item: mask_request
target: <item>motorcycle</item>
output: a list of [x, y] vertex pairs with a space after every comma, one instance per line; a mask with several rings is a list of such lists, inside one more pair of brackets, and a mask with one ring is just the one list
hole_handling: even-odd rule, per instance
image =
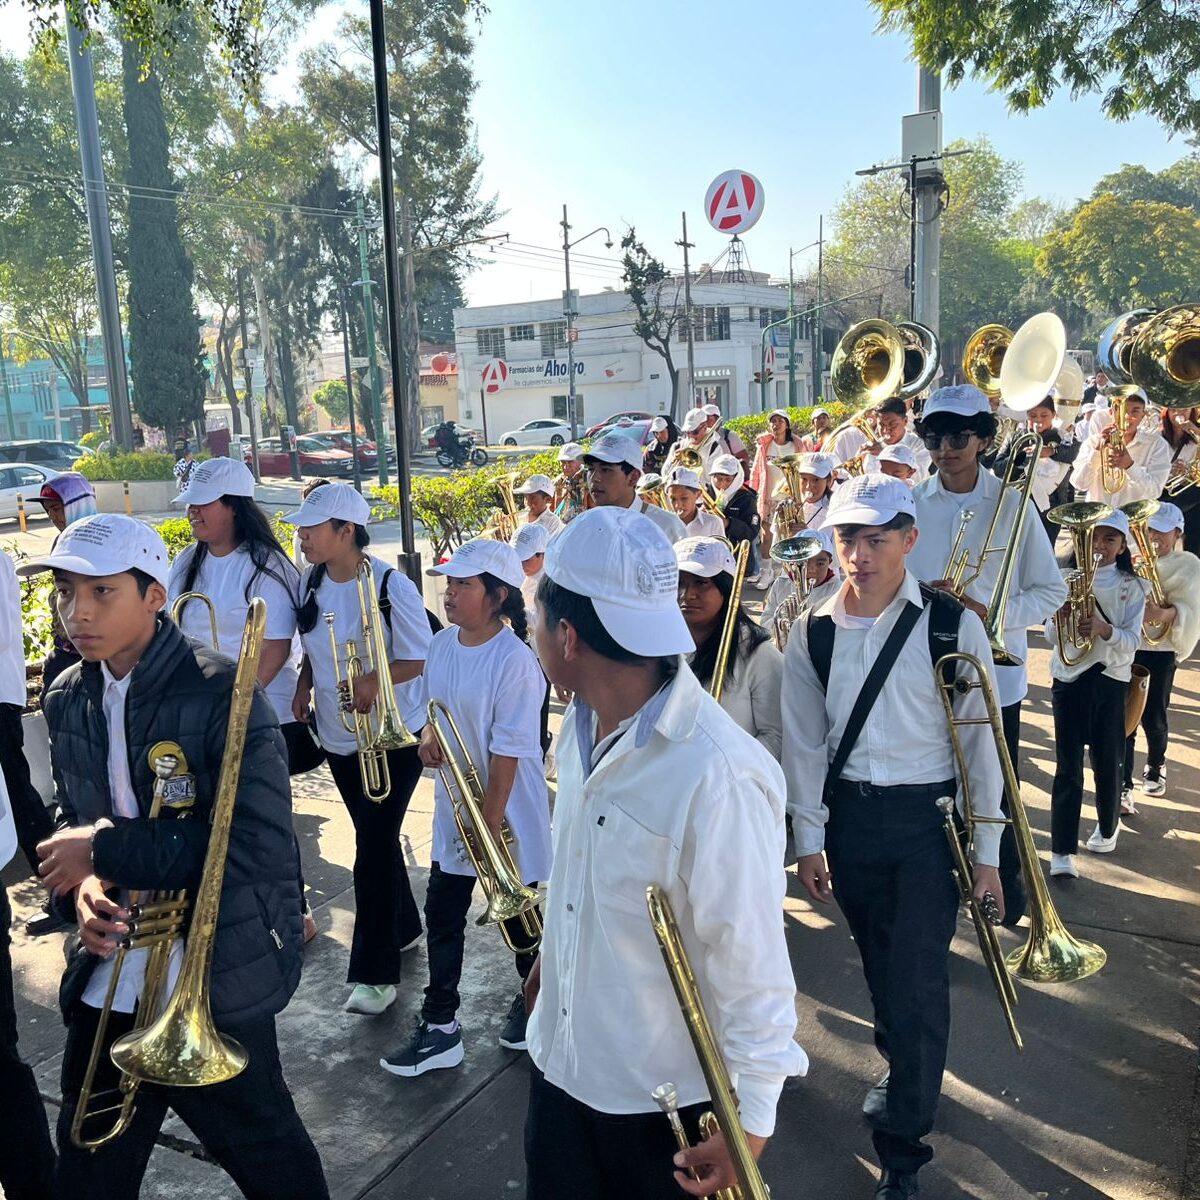
[[456, 444], [450, 447], [439, 446], [436, 451], [436, 459], [440, 466], [455, 469], [461, 469], [469, 463], [475, 466], [484, 466], [490, 459], [485, 449], [475, 446], [473, 438], [469, 435], [460, 434]]

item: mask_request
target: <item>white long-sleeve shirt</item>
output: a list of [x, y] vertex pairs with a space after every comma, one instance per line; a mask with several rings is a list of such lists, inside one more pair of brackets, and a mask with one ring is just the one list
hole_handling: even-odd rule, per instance
[[[922, 439], [911, 430], [903, 436], [898, 444], [906, 446], [912, 451], [917, 464], [916, 471], [910, 482], [915, 485], [929, 477], [931, 466], [931, 457]], [[877, 455], [865, 455], [864, 460], [864, 471], [870, 473], [880, 471], [880, 464]]]
[[675, 543], [686, 536], [684, 525], [675, 513], [667, 511], [636, 496], [628, 507], [632, 511], [641, 512], [655, 523], [666, 535], [671, 542]]
[[[890, 606], [872, 623], [845, 613], [846, 583], [814, 613], [833, 618], [835, 629], [828, 692], [823, 691], [809, 652], [806, 620], [793, 626], [786, 653], [782, 698], [784, 729], [783, 764], [797, 853], [801, 856], [822, 852], [828, 811], [823, 800], [826, 776], [861, 688], [906, 603], [923, 604], [917, 577], [910, 570]], [[928, 608], [911, 631], [874, 704], [843, 770], [842, 779], [886, 787], [958, 780], [958, 806], [962, 809], [962, 780], [951, 746], [946, 718], [933, 673], [928, 640]], [[974, 813], [998, 819], [1003, 785], [995, 743], [987, 725], [960, 727]], [[966, 609], [959, 625], [958, 650], [977, 656], [991, 676], [991, 655], [981, 621]], [[975, 828], [975, 859], [982, 865], [997, 866], [1001, 825], [984, 822]], [[955, 699], [954, 710], [958, 717], [979, 718], [987, 715], [980, 690], [975, 689]]]
[[1083, 441], [1071, 475], [1071, 483], [1078, 493], [1086, 493], [1087, 500], [1107, 503], [1115, 507], [1140, 499], [1158, 498], [1168, 477], [1172, 455], [1171, 447], [1157, 430], [1139, 429], [1135, 437], [1126, 447], [1134, 464], [1125, 470], [1125, 486], [1115, 493], [1106, 492], [1102, 487], [1101, 470], [1101, 433], [1092, 432]]
[[1069, 681], [1076, 679], [1098, 663], [1104, 663], [1103, 674], [1123, 682], [1130, 681], [1133, 658], [1140, 644], [1148, 584], [1123, 572], [1114, 565], [1099, 567], [1095, 573], [1092, 591], [1097, 603], [1096, 615], [1112, 624], [1113, 631], [1108, 641], [1096, 636], [1090, 651], [1076, 664], [1069, 666], [1063, 662], [1059, 654], [1055, 621], [1053, 617], [1045, 621], [1044, 632], [1047, 641], [1054, 651], [1051, 656], [1051, 675], [1054, 680]]
[[0, 551], [0, 703], [17, 705], [23, 708], [26, 702], [26, 680], [20, 587], [13, 562], [7, 552]]
[[779, 762], [782, 749], [782, 723], [780, 706], [783, 666], [783, 656], [769, 640], [761, 642], [752, 649], [748, 649], [748, 638], [742, 634], [739, 640], [738, 658], [734, 669], [726, 675], [719, 704], [740, 728], [756, 740]]
[[691, 537], [707, 536], [720, 538], [725, 536], [725, 526], [723, 521], [713, 513], [698, 507], [691, 521], [683, 522], [686, 536]]
[[743, 1125], [751, 1134], [770, 1136], [784, 1078], [807, 1072], [807, 1057], [796, 1041], [795, 985], [784, 935], [784, 780], [778, 764], [713, 702], [687, 669], [594, 751], [595, 715], [576, 698], [564, 719], [558, 750], [559, 787], [553, 826], [554, 860], [546, 902], [539, 996], [528, 1024], [529, 1055], [547, 1080], [593, 1110], [616, 1114], [655, 1111], [650, 1092], [666, 1079], [676, 1082], [681, 1105], [700, 1102], [709, 1095], [648, 916], [645, 888], [658, 883], [669, 897], [723, 1057], [737, 1088]]
[[[1027, 695], [1027, 628], [1040, 624], [1063, 603], [1067, 595], [1053, 550], [1031, 505], [1027, 510], [1004, 615], [1003, 637], [1006, 649], [1021, 661], [1021, 665], [996, 667], [994, 672], [998, 701], [1003, 707], [1019, 702]], [[947, 492], [939, 474], [914, 487], [918, 538], [906, 565], [919, 579], [930, 581], [942, 578], [964, 509], [975, 511], [962, 545], [969, 550], [970, 573], [977, 561], [1004, 484], [993, 473], [980, 468], [974, 489], [966, 493]], [[1004, 555], [995, 553], [987, 557], [982, 574], [965, 591], [969, 597], [985, 605], [989, 605]], [[1006, 544], [1015, 518], [1017, 498], [1015, 489], [1008, 489], [997, 530], [997, 543]]]

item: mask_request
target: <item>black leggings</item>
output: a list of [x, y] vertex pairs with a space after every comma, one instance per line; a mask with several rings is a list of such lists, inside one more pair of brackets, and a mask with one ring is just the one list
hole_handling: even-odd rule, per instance
[[[1168, 709], [1177, 665], [1174, 651], [1140, 649], [1135, 656], [1135, 663], [1145, 666], [1149, 672], [1147, 702], [1140, 724], [1146, 738], [1147, 747], [1146, 766], [1160, 769], [1165, 765], [1168, 742]], [[1136, 730], [1126, 738], [1124, 757], [1124, 787], [1132, 787]]]

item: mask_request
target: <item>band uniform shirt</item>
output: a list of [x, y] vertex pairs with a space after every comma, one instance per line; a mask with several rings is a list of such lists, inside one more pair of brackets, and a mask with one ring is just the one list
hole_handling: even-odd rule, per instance
[[713, 513], [698, 507], [692, 520], [684, 523], [685, 536], [690, 537], [704, 536], [720, 538], [725, 537], [725, 523]]
[[26, 679], [20, 586], [12, 559], [6, 551], [0, 551], [0, 643], [0, 703], [17, 705], [23, 709], [26, 702]]
[[1079, 498], [1107, 503], [1115, 507], [1140, 499], [1158, 499], [1171, 469], [1171, 447], [1158, 430], [1139, 428], [1135, 437], [1126, 447], [1134, 464], [1125, 470], [1125, 485], [1115, 493], [1107, 493], [1102, 486], [1101, 432], [1092, 432], [1082, 442], [1070, 480]]
[[[132, 670], [119, 680], [112, 675], [106, 662], [101, 662], [101, 670], [104, 687], [102, 704], [107, 726], [109, 743], [107, 771], [114, 816], [135, 820], [142, 815], [132, 785], [125, 730], [125, 704], [132, 677]], [[151, 947], [142, 947], [126, 953], [113, 1002], [114, 1012], [134, 1013], [143, 990], [146, 966]], [[93, 971], [82, 994], [82, 1001], [92, 1008], [102, 1008], [115, 966], [115, 951], [108, 958], [101, 960]], [[171, 949], [165, 998], [173, 991], [182, 961], [184, 938], [176, 938]], [[118, 900], [123, 908], [129, 905], [129, 892], [122, 889]]]
[[748, 637], [744, 630], [739, 632], [738, 658], [733, 671], [726, 674], [719, 705], [743, 731], [760, 743], [776, 761], [780, 759], [783, 737], [780, 705], [783, 667], [783, 656], [770, 640], [764, 640], [751, 649], [748, 644]]
[[529, 1056], [548, 1081], [595, 1111], [616, 1114], [655, 1112], [650, 1092], [665, 1080], [676, 1081], [681, 1106], [702, 1101], [709, 1095], [646, 909], [646, 888], [658, 883], [670, 899], [718, 1043], [738, 1093], [743, 1124], [753, 1135], [770, 1136], [784, 1078], [807, 1072], [808, 1058], [796, 1041], [795, 985], [784, 935], [784, 781], [778, 764], [722, 712], [687, 669], [683, 671], [594, 751], [595, 715], [576, 697], [563, 721], [558, 754], [559, 784], [554, 823], [554, 862], [546, 903], [540, 993], [528, 1023]]
[[[912, 451], [917, 464], [915, 473], [910, 481], [914, 486], [929, 477], [931, 468], [931, 457], [921, 438], [914, 432], [910, 430], [896, 444], [906, 446]], [[878, 473], [881, 469], [877, 455], [864, 455], [864, 473]]]
[[[824, 803], [825, 779], [861, 687], [906, 603], [923, 605], [918, 578], [909, 570], [896, 596], [877, 619], [854, 617], [845, 611], [846, 582], [814, 614], [833, 618], [835, 629], [828, 692], [824, 691], [811, 660], [805, 620], [794, 624], [786, 651], [782, 693], [783, 724], [786, 731], [782, 762], [787, 782], [787, 800], [798, 856], [822, 852], [828, 811]], [[925, 606], [888, 675], [844, 767], [842, 779], [885, 787], [928, 784], [957, 779], [957, 806], [962, 809], [962, 785], [930, 659], [928, 625], [931, 613]], [[1003, 785], [996, 745], [987, 724], [959, 728], [975, 811], [979, 816], [999, 818]], [[973, 612], [962, 611], [957, 649], [978, 657], [991, 677], [991, 654], [981, 621]], [[981, 822], [975, 829], [975, 859], [982, 865], [997, 866], [1002, 825]], [[955, 716], [971, 719], [986, 718], [986, 709], [979, 688], [955, 698]]]
[[[997, 531], [1005, 543], [1014, 522], [1018, 497], [1014, 488], [1005, 489], [1000, 478], [980, 466], [974, 488], [968, 493], [947, 492], [938, 474], [913, 488], [918, 536], [906, 566], [919, 579], [930, 581], [944, 577], [947, 560], [958, 531], [961, 513], [969, 509], [975, 513], [962, 544], [969, 554], [968, 574], [974, 570], [998, 500], [1005, 493]], [[1004, 615], [1003, 641], [1007, 650], [1022, 662], [1018, 665], [993, 667], [997, 699], [1002, 707], [1020, 702], [1027, 694], [1028, 627], [1040, 624], [1066, 600], [1066, 590], [1055, 555], [1033, 508], [1027, 508]], [[967, 596], [988, 606], [1002, 563], [1002, 553], [989, 554], [979, 577], [966, 588]]]
[[537, 621], [537, 606], [536, 599], [539, 586], [544, 573], [544, 568], [531, 575], [525, 576], [522, 581], [520, 589], [523, 598], [528, 626], [531, 631], [535, 628]]
[[537, 517], [526, 523], [539, 525], [546, 529], [548, 538], [552, 538], [565, 527], [563, 522], [555, 513], [552, 507], [548, 507]]
[[683, 523], [673, 511], [669, 512], [645, 501], [639, 497], [635, 496], [632, 502], [626, 507], [633, 511], [641, 512], [655, 523], [666, 535], [668, 539], [672, 544], [684, 538], [686, 534]]
[[[270, 566], [284, 578], [295, 580], [291, 588], [256, 567], [245, 542], [224, 557], [206, 553], [191, 589], [207, 595], [214, 605], [219, 641], [218, 650], [236, 660], [239, 654], [248, 608], [248, 598], [261, 597], [267, 604], [266, 640], [291, 640], [292, 646], [282, 668], [264, 689], [281, 725], [293, 721], [292, 704], [298, 680], [300, 646], [297, 631], [298, 575], [279, 553], [271, 553]], [[209, 646], [212, 634], [207, 607], [198, 599], [185, 604], [179, 624], [184, 633]], [[168, 582], [169, 606], [183, 593], [185, 580], [197, 547], [193, 544], [185, 549], [172, 564]]]
[[1106, 641], [1096, 636], [1092, 648], [1077, 664], [1068, 666], [1059, 655], [1055, 620], [1052, 616], [1045, 621], [1044, 628], [1046, 639], [1053, 651], [1050, 664], [1052, 679], [1062, 681], [1073, 681], [1098, 663], [1104, 663], [1103, 674], [1119, 681], [1129, 682], [1135, 653], [1140, 646], [1146, 595], [1149, 585], [1139, 578], [1131, 576], [1111, 564], [1097, 568], [1094, 576], [1092, 592], [1097, 603], [1097, 614], [1113, 625], [1112, 637]]
[[[774, 618], [785, 600], [796, 591], [796, 586], [785, 573], [774, 581], [765, 598], [760, 622], [764, 627], [769, 629]], [[801, 613], [818, 607], [840, 588], [842, 580], [836, 572], [831, 572], [830, 577], [823, 582], [812, 587], [801, 607]]]
[[[461, 644], [458, 626], [448, 626], [431, 639], [422, 682], [424, 700], [442, 700], [455, 720], [486, 789], [491, 754], [519, 760], [504, 814], [516, 841], [512, 849], [525, 884], [547, 880], [551, 871], [550, 814], [540, 739], [541, 708], [547, 685], [534, 652], [507, 626], [479, 647]], [[432, 857], [446, 874], [473, 875], [477, 874], [460, 843], [451, 804], [439, 773], [435, 772], [435, 800]]]
[[[319, 740], [327, 752], [343, 755], [357, 753], [356, 735], [344, 729], [329, 633], [323, 614], [334, 613], [334, 630], [338, 647], [338, 672], [345, 678], [346, 641], [354, 640], [366, 667], [367, 654], [356, 581], [333, 582], [326, 573], [316, 591], [317, 623], [301, 638], [313, 672], [313, 694]], [[384, 622], [389, 661], [424, 661], [432, 636], [422, 597], [410, 579], [401, 571], [393, 569], [388, 577], [387, 593], [391, 603], [390, 619]], [[410, 731], [416, 735], [425, 725], [425, 714], [420, 677], [394, 687], [399, 712]], [[369, 555], [376, 599], [387, 567], [381, 560]], [[302, 600], [306, 595], [310, 568], [303, 578], [300, 592]]]
[[822, 452], [833, 457], [835, 464], [839, 465], [856, 456], [868, 443], [866, 436], [856, 427], [852, 425], [843, 429], [823, 446]]

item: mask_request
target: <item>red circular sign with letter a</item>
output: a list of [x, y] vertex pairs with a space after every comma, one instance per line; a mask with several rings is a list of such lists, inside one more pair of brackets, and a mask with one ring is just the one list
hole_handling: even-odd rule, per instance
[[492, 394], [500, 390], [508, 377], [508, 366], [503, 359], [493, 358], [484, 365], [481, 372], [481, 381], [485, 394]]
[[759, 180], [747, 172], [739, 170], [723, 172], [709, 186], [705, 200], [705, 212], [710, 225], [719, 232], [731, 235], [744, 233], [756, 224], [762, 214], [764, 201], [763, 189]]

